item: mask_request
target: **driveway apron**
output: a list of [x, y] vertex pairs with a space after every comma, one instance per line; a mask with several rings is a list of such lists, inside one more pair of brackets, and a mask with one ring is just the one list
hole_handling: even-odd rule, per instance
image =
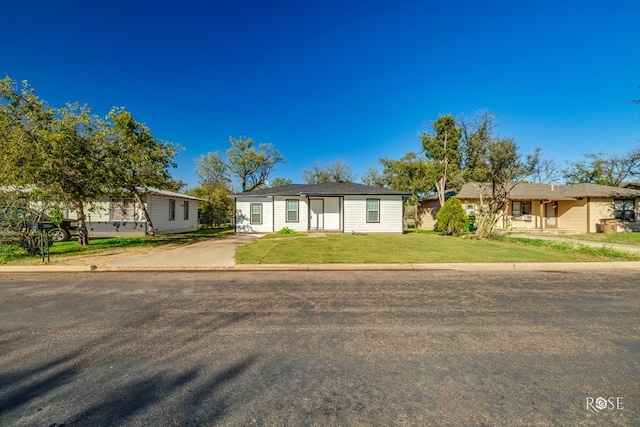
[[260, 236], [254, 235], [239, 235], [222, 238], [213, 239], [181, 247], [159, 251], [126, 259], [113, 261], [98, 265], [98, 269], [124, 269], [129, 268], [146, 269], [216, 268], [227, 267], [232, 268], [235, 264], [234, 256], [236, 248], [249, 243]]

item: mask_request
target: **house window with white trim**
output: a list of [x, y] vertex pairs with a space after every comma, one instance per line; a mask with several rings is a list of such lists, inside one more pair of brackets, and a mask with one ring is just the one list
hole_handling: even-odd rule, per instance
[[624, 221], [635, 221], [635, 199], [614, 199], [615, 218]]
[[134, 199], [130, 198], [110, 198], [110, 208], [109, 213], [110, 221], [133, 221], [137, 220], [137, 214], [135, 208], [135, 204]]
[[183, 204], [183, 218], [185, 221], [189, 220], [189, 202], [185, 200]]
[[174, 221], [175, 219], [175, 209], [176, 203], [174, 199], [170, 199], [169, 202], [169, 219], [170, 221]]
[[286, 199], [286, 222], [296, 223], [299, 222], [299, 200], [291, 199]]
[[512, 215], [514, 219], [518, 219], [525, 215], [531, 215], [531, 201], [512, 201]]
[[262, 224], [262, 203], [251, 203], [250, 206], [250, 224]]
[[380, 199], [366, 199], [367, 217], [366, 219], [368, 223], [380, 223]]

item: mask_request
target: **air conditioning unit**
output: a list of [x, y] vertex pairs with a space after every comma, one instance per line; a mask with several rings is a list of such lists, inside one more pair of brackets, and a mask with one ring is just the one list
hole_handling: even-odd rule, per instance
[[531, 215], [522, 215], [522, 220], [527, 221], [531, 221], [533, 220], [533, 216]]

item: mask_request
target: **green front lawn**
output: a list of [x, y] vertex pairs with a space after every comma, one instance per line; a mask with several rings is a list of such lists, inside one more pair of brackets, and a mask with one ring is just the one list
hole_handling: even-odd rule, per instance
[[640, 246], [640, 233], [636, 232], [626, 232], [622, 233], [611, 234], [597, 233], [592, 233], [572, 235], [562, 235], [558, 237], [580, 240], [593, 241], [605, 243], [613, 243]]
[[568, 244], [559, 245], [555, 242], [536, 241], [528, 242], [510, 239], [494, 240], [476, 240], [441, 236], [434, 232], [391, 235], [371, 235], [330, 234], [325, 237], [286, 239], [260, 239], [236, 250], [236, 263], [266, 264], [290, 263], [294, 264], [307, 263], [449, 263], [453, 262], [468, 263], [515, 262], [562, 262], [624, 260], [640, 260], [640, 256], [613, 251]]
[[[214, 229], [201, 229], [191, 232], [178, 234], [150, 236], [118, 237], [91, 237], [88, 245], [80, 247], [74, 238], [66, 242], [56, 242], [49, 248], [51, 256], [60, 257], [81, 255], [86, 256], [100, 255], [110, 253], [116, 250], [127, 248], [143, 248], [188, 244], [204, 239], [234, 234], [234, 228], [218, 228]], [[22, 248], [16, 245], [0, 245], [0, 265], [10, 262], [29, 262], [39, 259], [40, 255], [28, 256]]]

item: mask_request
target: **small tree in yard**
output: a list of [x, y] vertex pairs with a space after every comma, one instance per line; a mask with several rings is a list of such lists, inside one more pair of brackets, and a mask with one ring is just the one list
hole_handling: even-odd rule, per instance
[[442, 208], [438, 212], [436, 216], [438, 230], [444, 235], [449, 235], [458, 236], [464, 233], [468, 224], [468, 217], [460, 200], [453, 197], [446, 201]]

